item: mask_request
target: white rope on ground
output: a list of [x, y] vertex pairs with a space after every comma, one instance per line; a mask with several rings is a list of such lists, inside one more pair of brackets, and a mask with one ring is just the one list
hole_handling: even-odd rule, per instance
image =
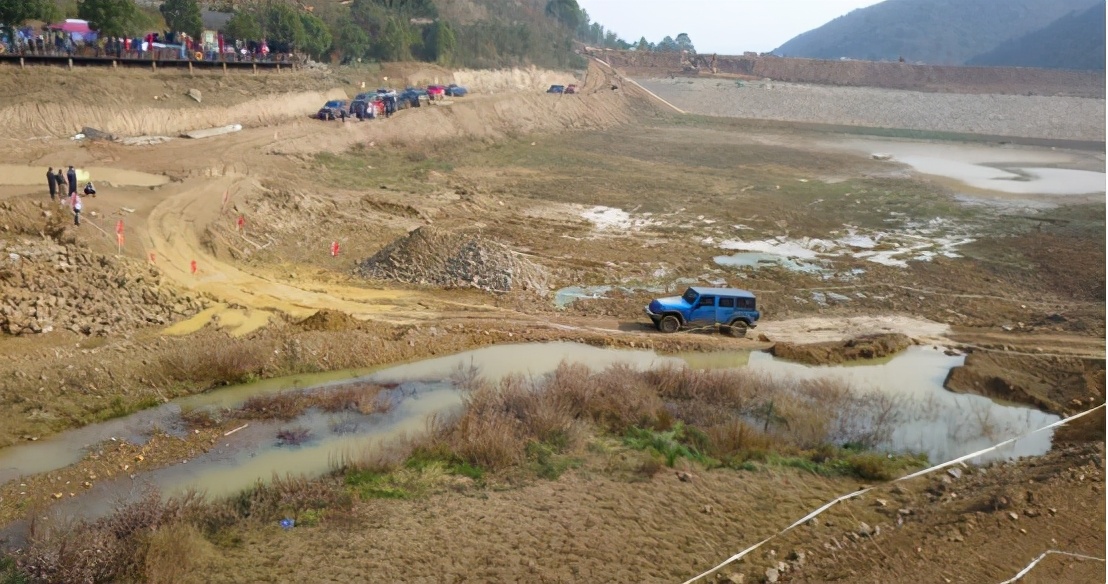
[[1029, 564], [1019, 572], [1012, 578], [999, 583], [1000, 584], [1010, 584], [1017, 581], [1028, 573], [1043, 559], [1047, 556], [1053, 554], [1063, 555], [1073, 557], [1102, 562], [1107, 561], [1103, 558], [1099, 558], [1076, 553], [1057, 550], [1047, 550], [1037, 557]]
[[865, 488], [839, 497], [827, 503], [796, 521], [787, 527], [738, 553], [730, 557], [714, 567], [684, 582], [684, 584], [690, 584], [713, 573], [751, 553], [766, 543], [788, 532], [810, 520], [839, 503], [859, 496], [875, 489], [928, 474], [958, 464], [1046, 430], [1060, 426], [1104, 408], [1105, 404], [1101, 405], [1037, 429], [1020, 436], [1006, 440], [986, 448], [887, 482], [883, 484]]

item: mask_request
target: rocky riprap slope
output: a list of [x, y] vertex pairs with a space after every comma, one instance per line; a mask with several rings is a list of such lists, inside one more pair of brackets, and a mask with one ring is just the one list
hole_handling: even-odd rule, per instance
[[200, 300], [183, 295], [162, 283], [161, 277], [154, 268], [126, 258], [117, 258], [96, 253], [72, 244], [60, 244], [47, 239], [34, 240], [24, 239], [15, 242], [0, 242], [0, 329], [4, 334], [21, 335], [69, 330], [79, 334], [105, 336], [147, 325], [161, 325], [194, 314], [202, 308]]
[[547, 290], [547, 276], [544, 269], [500, 243], [486, 239], [479, 235], [446, 231], [428, 227], [421, 227], [387, 246], [371, 257], [361, 262], [357, 270], [360, 275], [371, 278], [447, 288], [475, 288], [491, 292], [536, 291], [544, 294]]

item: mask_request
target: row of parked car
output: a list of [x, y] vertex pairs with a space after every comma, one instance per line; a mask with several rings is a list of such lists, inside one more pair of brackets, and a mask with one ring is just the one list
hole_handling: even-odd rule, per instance
[[360, 93], [352, 100], [332, 100], [325, 103], [315, 116], [321, 120], [333, 120], [340, 117], [374, 117], [390, 114], [398, 110], [421, 106], [422, 102], [438, 101], [447, 97], [463, 97], [469, 93], [465, 87], [455, 84], [448, 85], [431, 85], [424, 88], [409, 87], [400, 92], [386, 88], [379, 88], [374, 92]]

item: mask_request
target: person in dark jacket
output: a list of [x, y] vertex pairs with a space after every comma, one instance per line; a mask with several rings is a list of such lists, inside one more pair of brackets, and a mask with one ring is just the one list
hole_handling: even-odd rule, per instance
[[48, 184], [49, 191], [49, 195], [52, 201], [54, 201], [57, 193], [57, 185], [55, 181], [55, 177], [54, 172], [52, 167], [49, 167], [46, 176]]
[[68, 196], [78, 192], [78, 184], [76, 171], [72, 165], [70, 165], [67, 172], [66, 176], [68, 181], [68, 188], [69, 186]]
[[64, 201], [66, 197], [67, 183], [65, 175], [63, 173], [62, 167], [58, 167], [54, 176], [54, 180], [58, 190], [59, 201]]

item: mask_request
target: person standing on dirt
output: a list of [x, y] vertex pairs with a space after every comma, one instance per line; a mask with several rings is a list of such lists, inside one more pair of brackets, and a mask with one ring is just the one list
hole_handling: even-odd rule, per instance
[[80, 195], [75, 190], [71, 196], [71, 205], [74, 216], [74, 226], [80, 226], [80, 215], [83, 205]]
[[57, 185], [55, 181], [55, 177], [53, 168], [49, 166], [46, 176], [48, 184], [49, 191], [49, 195], [52, 201], [54, 201], [57, 193]]
[[54, 176], [54, 181], [58, 190], [58, 198], [59, 202], [64, 202], [66, 199], [66, 193], [67, 183], [65, 175], [63, 174], [62, 167], [59, 167]]
[[68, 194], [71, 195], [76, 194], [78, 189], [78, 184], [76, 172], [73, 166], [70, 165], [66, 174], [69, 189]]

